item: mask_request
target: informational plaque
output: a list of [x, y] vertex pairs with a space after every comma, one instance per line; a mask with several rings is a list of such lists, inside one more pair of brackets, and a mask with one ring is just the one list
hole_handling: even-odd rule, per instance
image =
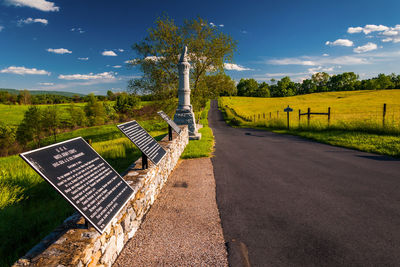
[[38, 149], [20, 154], [23, 159], [48, 182], [87, 219], [95, 229], [102, 233], [114, 217], [122, 208], [126, 204], [133, 192], [133, 190], [111, 166], [94, 150], [89, 145], [83, 138], [79, 137]]
[[164, 111], [160, 111], [158, 112], [157, 112], [168, 124], [174, 131], [180, 135], [181, 131], [182, 131], [180, 127], [172, 120], [170, 118]]
[[139, 125], [137, 121], [134, 120], [129, 122], [118, 125], [117, 126], [121, 131], [123, 133], [145, 154], [156, 166], [166, 154], [165, 149], [161, 147], [159, 143]]

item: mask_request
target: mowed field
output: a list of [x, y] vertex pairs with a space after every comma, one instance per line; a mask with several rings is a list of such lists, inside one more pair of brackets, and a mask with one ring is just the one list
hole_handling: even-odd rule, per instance
[[[284, 110], [288, 105], [294, 110], [290, 114], [290, 121], [292, 126], [299, 126], [299, 118], [298, 114], [300, 109], [302, 113], [306, 113], [308, 108], [313, 112], [328, 112], [328, 107], [331, 107], [331, 125], [347, 123], [362, 122], [374, 123], [381, 124], [383, 117], [383, 104], [387, 103], [386, 120], [387, 125], [399, 126], [400, 118], [400, 90], [396, 89], [397, 90], [361, 91], [333, 92], [319, 93], [289, 97], [273, 98], [239, 97], [221, 97], [220, 106], [227, 106], [235, 111], [239, 116], [251, 119], [253, 122], [262, 120], [267, 121], [271, 119], [278, 119], [286, 123], [286, 114]], [[311, 124], [327, 124], [327, 116], [321, 116], [311, 115]], [[308, 116], [302, 116], [301, 123], [306, 123]]]
[[[359, 91], [317, 93], [290, 97], [278, 98], [220, 97], [219, 106], [224, 112], [226, 121], [233, 126], [267, 129], [276, 132], [297, 135], [320, 142], [389, 156], [400, 157], [400, 90]], [[330, 125], [326, 115], [311, 115], [309, 126], [306, 115], [299, 120], [299, 108], [303, 114], [310, 108], [312, 112], [326, 113], [329, 106], [331, 110]], [[287, 114], [283, 111], [288, 105], [294, 110], [290, 114], [290, 129], [287, 129]], [[383, 106], [386, 102], [385, 124], [383, 126]]]

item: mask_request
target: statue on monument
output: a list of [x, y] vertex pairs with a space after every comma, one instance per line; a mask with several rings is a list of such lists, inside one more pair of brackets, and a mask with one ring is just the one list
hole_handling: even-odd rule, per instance
[[188, 125], [189, 133], [189, 139], [194, 140], [198, 140], [201, 138], [201, 134], [197, 132], [197, 127], [194, 114], [190, 102], [190, 80], [189, 82], [190, 65], [187, 58], [187, 46], [184, 46], [178, 65], [179, 75], [178, 101], [178, 107], [174, 116], [174, 122], [178, 125]]

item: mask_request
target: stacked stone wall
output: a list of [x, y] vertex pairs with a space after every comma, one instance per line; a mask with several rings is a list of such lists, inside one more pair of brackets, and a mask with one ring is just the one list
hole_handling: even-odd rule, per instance
[[177, 163], [188, 142], [188, 126], [182, 126], [182, 131], [180, 136], [174, 133], [172, 141], [168, 141], [168, 135], [159, 143], [167, 150], [167, 153], [157, 167], [149, 161], [149, 168], [145, 170], [140, 169], [142, 165], [140, 159], [122, 175], [127, 182], [134, 189], [134, 193], [129, 201], [113, 220], [111, 224], [107, 227], [103, 234], [99, 234], [93, 227], [86, 227], [84, 218], [80, 214], [76, 213], [68, 218], [56, 229], [33, 248], [13, 265], [14, 267], [27, 266], [111, 266], [114, 262], [128, 240], [132, 238], [139, 227], [145, 215], [157, 197]]

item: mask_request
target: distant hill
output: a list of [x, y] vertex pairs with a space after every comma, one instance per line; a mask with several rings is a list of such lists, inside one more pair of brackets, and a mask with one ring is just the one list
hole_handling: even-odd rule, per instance
[[[75, 95], [82, 96], [86, 96], [83, 94], [69, 92], [59, 91], [49, 91], [31, 90], [27, 90], [29, 91], [31, 95], [59, 95], [69, 97], [71, 97]], [[19, 94], [19, 90], [20, 91], [22, 90], [10, 89], [4, 88], [0, 88], [0, 91], [6, 91], [10, 93], [11, 94]]]

